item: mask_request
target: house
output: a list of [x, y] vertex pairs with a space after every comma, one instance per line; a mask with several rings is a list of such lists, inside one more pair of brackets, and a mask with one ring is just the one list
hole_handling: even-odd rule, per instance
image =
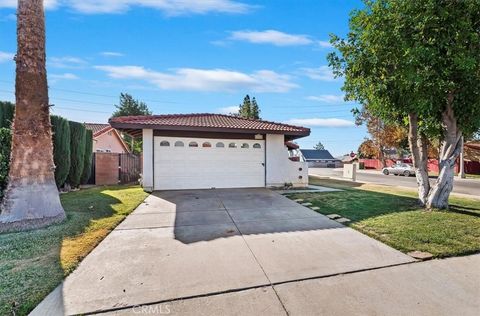
[[308, 166], [304, 161], [291, 161], [285, 142], [310, 135], [310, 130], [307, 128], [259, 120], [245, 119], [240, 117], [218, 114], [173, 114], [171, 115], [133, 116], [111, 118], [109, 122], [112, 127], [134, 136], [143, 136], [143, 186], [146, 191], [159, 190], [262, 187], [277, 187], [289, 184], [296, 186], [308, 186]]
[[305, 161], [307, 162], [309, 167], [324, 168], [339, 168], [343, 166], [342, 162], [332, 156], [328, 150], [304, 149], [300, 149]]
[[84, 123], [86, 128], [93, 131], [93, 152], [125, 153], [129, 153], [129, 148], [120, 135], [118, 131], [114, 129], [111, 125], [107, 124], [97, 123]]

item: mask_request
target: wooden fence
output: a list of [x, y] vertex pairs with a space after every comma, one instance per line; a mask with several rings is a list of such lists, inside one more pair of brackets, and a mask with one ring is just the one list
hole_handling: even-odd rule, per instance
[[141, 172], [141, 156], [128, 153], [102, 153], [98, 152], [93, 154], [92, 169], [92, 174], [88, 184], [104, 185], [138, 183]]

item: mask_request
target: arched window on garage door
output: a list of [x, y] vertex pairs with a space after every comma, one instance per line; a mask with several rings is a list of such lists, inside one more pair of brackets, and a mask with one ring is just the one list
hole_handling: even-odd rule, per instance
[[257, 143], [256, 142], [253, 146], [253, 148], [257, 149], [261, 148], [261, 144]]
[[202, 147], [207, 148], [211, 148], [212, 146], [210, 142], [204, 142], [202, 145]]
[[161, 147], [169, 147], [170, 145], [171, 144], [167, 141], [161, 141], [160, 144]]
[[237, 148], [237, 144], [235, 143], [230, 143], [228, 147], [231, 148]]
[[196, 142], [190, 142], [189, 145], [189, 147], [198, 147], [198, 143]]
[[223, 142], [217, 142], [216, 145], [217, 148], [224, 148], [225, 146]]
[[249, 144], [247, 143], [243, 143], [241, 146], [241, 148], [246, 149], [250, 148], [249, 147]]
[[184, 143], [181, 141], [176, 141], [174, 145], [176, 147], [184, 147]]

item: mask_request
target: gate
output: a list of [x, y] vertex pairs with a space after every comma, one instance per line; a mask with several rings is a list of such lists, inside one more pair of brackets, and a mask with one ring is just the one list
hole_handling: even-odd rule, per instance
[[140, 179], [141, 167], [140, 156], [134, 154], [128, 153], [120, 153], [119, 156], [119, 166], [118, 170], [119, 174], [119, 183], [123, 184], [138, 183], [139, 177]]
[[88, 180], [88, 184], [104, 185], [127, 184], [138, 183], [141, 172], [141, 156], [129, 153], [111, 153], [95, 152], [92, 157], [92, 170], [90, 179]]

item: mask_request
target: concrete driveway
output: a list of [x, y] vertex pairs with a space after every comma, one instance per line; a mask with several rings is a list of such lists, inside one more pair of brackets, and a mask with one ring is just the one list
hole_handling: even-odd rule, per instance
[[[151, 195], [94, 250], [65, 281], [40, 304], [32, 314], [81, 314], [114, 311], [130, 314], [135, 305], [172, 302], [170, 314], [201, 314], [202, 307], [206, 314], [215, 314], [216, 308], [215, 300], [219, 300], [233, 312], [236, 308], [239, 315], [262, 311], [269, 314], [283, 313], [284, 309], [279, 302], [278, 294], [272, 286], [321, 277], [398, 265], [414, 261], [409, 257], [354, 230], [341, 225], [272, 191], [261, 189], [231, 189], [157, 192]], [[194, 299], [198, 306], [181, 304], [188, 299]], [[202, 299], [206, 297], [211, 297], [207, 307]]]

